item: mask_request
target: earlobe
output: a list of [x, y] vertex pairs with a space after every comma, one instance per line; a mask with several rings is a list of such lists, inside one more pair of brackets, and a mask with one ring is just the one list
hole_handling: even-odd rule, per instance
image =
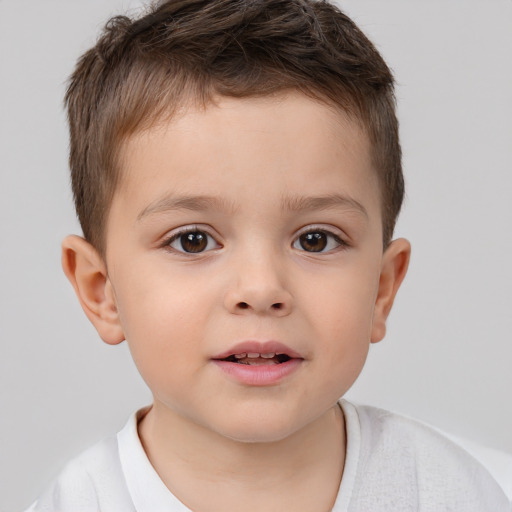
[[103, 341], [109, 344], [118, 344], [124, 340], [124, 334], [119, 319], [114, 292], [107, 274], [107, 270], [103, 259], [93, 246], [81, 237], [72, 235], [65, 238], [62, 244], [62, 265], [64, 272], [72, 285], [83, 309], [87, 317], [95, 327]]
[[384, 254], [383, 258], [378, 291], [374, 310], [373, 321], [371, 336], [371, 342], [376, 343], [384, 338], [386, 331], [386, 321], [392, 307], [397, 292], [406, 274], [410, 258], [411, 249], [410, 244], [406, 239], [397, 239], [390, 243]]

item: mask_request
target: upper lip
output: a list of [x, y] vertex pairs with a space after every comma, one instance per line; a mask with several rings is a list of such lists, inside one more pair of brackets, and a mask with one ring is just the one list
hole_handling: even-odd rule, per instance
[[285, 354], [291, 358], [303, 359], [303, 356], [286, 345], [280, 342], [274, 341], [267, 341], [263, 342], [255, 341], [245, 341], [236, 344], [225, 351], [214, 356], [212, 359], [218, 360], [227, 358], [236, 354], [252, 353], [267, 354]]

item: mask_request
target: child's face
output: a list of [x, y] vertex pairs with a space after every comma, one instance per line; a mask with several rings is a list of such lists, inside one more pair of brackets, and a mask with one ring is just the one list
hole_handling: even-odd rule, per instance
[[[388, 253], [383, 253], [379, 186], [369, 158], [368, 139], [345, 116], [297, 93], [274, 98], [222, 99], [204, 111], [191, 109], [171, 122], [133, 137], [124, 147], [122, 181], [113, 201], [107, 228], [107, 288], [111, 286], [121, 326], [136, 363], [155, 398], [155, 413], [173, 414], [222, 435], [244, 441], [270, 441], [284, 438], [325, 414], [355, 381], [363, 366], [370, 343], [383, 337], [383, 324], [391, 304], [379, 304], [381, 277]], [[287, 353], [292, 360], [282, 363], [273, 353]], [[247, 353], [264, 353], [266, 357], [248, 358]]]

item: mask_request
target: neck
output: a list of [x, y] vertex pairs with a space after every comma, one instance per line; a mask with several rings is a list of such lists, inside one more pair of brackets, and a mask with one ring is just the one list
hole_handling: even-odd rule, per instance
[[239, 511], [242, 502], [244, 511], [248, 512], [293, 510], [297, 512], [304, 510], [331, 510], [337, 495], [343, 469], [345, 450], [345, 430], [341, 409], [336, 405], [306, 426], [279, 441], [260, 443], [242, 442], [227, 438], [192, 422], [156, 402], [139, 425], [139, 435], [149, 459], [162, 480], [175, 496], [193, 510], [200, 512], [207, 510]]

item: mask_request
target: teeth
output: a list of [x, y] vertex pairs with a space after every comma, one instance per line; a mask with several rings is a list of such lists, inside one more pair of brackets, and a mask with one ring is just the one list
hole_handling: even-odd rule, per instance
[[276, 354], [274, 353], [268, 353], [264, 354], [256, 353], [242, 353], [238, 354], [234, 354], [235, 359], [253, 358], [251, 359], [259, 358], [270, 359], [274, 358]]
[[[258, 364], [257, 360], [249, 362], [247, 360], [252, 359], [250, 360], [262, 359], [271, 360], [275, 358], [278, 354], [274, 353], [241, 353], [237, 354], [234, 354], [230, 357], [234, 357], [238, 362], [248, 364]], [[241, 361], [245, 359], [246, 361]]]

